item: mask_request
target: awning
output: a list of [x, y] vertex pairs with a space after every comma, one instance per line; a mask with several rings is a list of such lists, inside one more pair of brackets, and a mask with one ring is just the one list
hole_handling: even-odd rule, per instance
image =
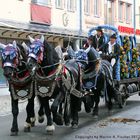
[[87, 35], [87, 33], [80, 33], [79, 35], [79, 31], [64, 29], [57, 28], [53, 28], [44, 24], [38, 24], [33, 22], [27, 23], [23, 23], [12, 21], [4, 20], [0, 20], [0, 30], [1, 38], [8, 38], [23, 39], [27, 39], [28, 37], [28, 35], [33, 35], [31, 36], [35, 37], [42, 34], [45, 36], [50, 37], [54, 37], [65, 38], [69, 37], [76, 38], [85, 38]]

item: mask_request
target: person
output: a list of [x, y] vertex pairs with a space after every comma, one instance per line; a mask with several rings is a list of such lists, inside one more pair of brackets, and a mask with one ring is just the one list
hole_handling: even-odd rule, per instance
[[[91, 35], [87, 38], [87, 42], [84, 44], [83, 48], [87, 54], [88, 60], [90, 60], [90, 61], [95, 60], [93, 61], [97, 60], [97, 61], [100, 60], [100, 55], [98, 51], [93, 47], [93, 35]], [[93, 62], [90, 62], [88, 61], [88, 63], [90, 63], [91, 67]]]
[[114, 74], [114, 78], [116, 78], [116, 71], [118, 70], [117, 66], [118, 68], [117, 62], [119, 61], [120, 51], [120, 46], [117, 42], [117, 38], [115, 34], [114, 34], [110, 36], [110, 41], [106, 44], [104, 46], [103, 53], [108, 56], [108, 59], [112, 66], [113, 66]]
[[99, 52], [100, 51], [102, 51], [103, 47], [103, 46], [105, 43], [104, 33], [103, 32], [101, 27], [99, 27], [96, 29], [97, 33], [97, 34], [93, 36], [93, 44], [92, 44], [95, 49]]

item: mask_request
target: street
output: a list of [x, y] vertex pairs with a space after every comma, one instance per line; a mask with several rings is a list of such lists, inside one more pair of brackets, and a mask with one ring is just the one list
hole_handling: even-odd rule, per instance
[[47, 135], [45, 131], [45, 124], [47, 123], [39, 124], [36, 120], [36, 126], [32, 128], [31, 132], [29, 133], [25, 133], [23, 132], [24, 122], [26, 116], [25, 111], [21, 110], [21, 111], [18, 118], [19, 126], [19, 135], [17, 136], [10, 136], [10, 131], [12, 119], [12, 115], [10, 114], [1, 114], [0, 117], [0, 123], [1, 121], [0, 128], [0, 140], [32, 140], [36, 139], [41, 140], [115, 140], [139, 140], [140, 138], [140, 108], [139, 104], [140, 104], [139, 96], [137, 95], [130, 98], [129, 99], [125, 108], [123, 109], [118, 109], [116, 105], [114, 107], [112, 115], [109, 115], [108, 112], [107, 108], [105, 107], [103, 101], [100, 106], [99, 117], [98, 121], [93, 119], [92, 115], [90, 114], [85, 113], [84, 109], [79, 113], [79, 117], [80, 119], [79, 123], [79, 127], [77, 130], [73, 130], [69, 127], [64, 127], [66, 126], [60, 127], [56, 126], [56, 130], [53, 135]]

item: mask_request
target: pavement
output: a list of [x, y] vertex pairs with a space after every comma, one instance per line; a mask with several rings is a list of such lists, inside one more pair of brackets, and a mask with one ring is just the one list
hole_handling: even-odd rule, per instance
[[[41, 140], [140, 140], [140, 96], [136, 95], [131, 97], [128, 99], [126, 107], [122, 108], [124, 109], [119, 109], [116, 105], [114, 108], [112, 114], [108, 114], [108, 111], [105, 106], [103, 101], [101, 100], [99, 116], [99, 119], [97, 120], [94, 119], [91, 114], [86, 114], [83, 107], [82, 110], [79, 114], [79, 128], [76, 130], [71, 129], [71, 127], [61, 126], [56, 126], [56, 130], [52, 136], [46, 134], [45, 128], [46, 124], [46, 119], [43, 124], [38, 124], [40, 123], [36, 122], [36, 127], [32, 128], [31, 133], [26, 133], [26, 135], [23, 131], [24, 124], [26, 116], [25, 108], [27, 102], [25, 101], [20, 101], [19, 106], [20, 111], [18, 119], [19, 125], [19, 136], [15, 137], [12, 137], [8, 134], [10, 134], [10, 130], [12, 119], [10, 101], [10, 96], [8, 95], [2, 95], [4, 96], [0, 96], [0, 130], [0, 140], [32, 140], [36, 139]], [[38, 110], [38, 106], [36, 106], [36, 111]]]
[[[11, 113], [11, 99], [9, 90], [6, 86], [6, 88], [0, 88], [0, 116], [4, 116], [12, 114]], [[19, 112], [21, 112], [25, 110], [27, 102], [27, 99], [23, 100], [19, 100]], [[36, 100], [35, 99], [36, 107], [38, 106], [38, 105]]]
[[[0, 116], [5, 116], [11, 114], [11, 99], [10, 94], [8, 88], [0, 88]], [[23, 100], [25, 101], [19, 101], [19, 110], [21, 113], [24, 109], [25, 111], [26, 103], [27, 105], [27, 100]]]
[[9, 92], [9, 88], [7, 87], [0, 87], [0, 96], [9, 95], [10, 93]]

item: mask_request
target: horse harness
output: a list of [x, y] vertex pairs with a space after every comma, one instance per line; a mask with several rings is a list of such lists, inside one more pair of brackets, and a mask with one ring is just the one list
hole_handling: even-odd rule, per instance
[[[79, 98], [81, 98], [83, 95], [81, 92], [76, 89], [77, 83], [78, 82], [76, 82], [74, 77], [77, 75], [80, 75], [81, 73], [77, 71], [74, 67], [70, 67], [69, 65], [65, 65], [63, 68], [62, 81], [63, 84], [67, 91], [69, 91], [69, 93]], [[77, 62], [78, 66], [78, 69], [80, 69], [79, 65]]]
[[[31, 98], [33, 94], [34, 82], [33, 83], [32, 78], [27, 70], [28, 69], [21, 71], [20, 69], [18, 73], [16, 70], [16, 76], [11, 78], [11, 80], [7, 82], [9, 82], [9, 89], [14, 100], [20, 99], [22, 100], [27, 99], [25, 98], [31, 99]], [[23, 74], [22, 78], [21, 76], [19, 77], [20, 74]]]
[[96, 90], [97, 88], [96, 89], [97, 83], [97, 81], [99, 76], [102, 71], [100, 67], [101, 63], [99, 59], [99, 64], [98, 68], [93, 71], [92, 69], [91, 72], [86, 73], [88, 70], [82, 72], [82, 78], [83, 88], [89, 90], [93, 88]]
[[[57, 84], [59, 88], [60, 86], [60, 85], [58, 81], [61, 79], [62, 67], [62, 65], [60, 64], [56, 64], [58, 65], [54, 72], [51, 74], [47, 76], [43, 76], [41, 75], [37, 72], [36, 71], [35, 80], [35, 91], [36, 95], [38, 95], [42, 97], [50, 97], [52, 96], [56, 86]], [[50, 65], [49, 67], [51, 67]]]
[[[74, 80], [74, 75], [70, 73], [72, 72], [70, 71], [74, 70], [72, 67], [72, 69], [65, 66], [66, 61], [65, 63], [62, 64], [58, 63], [53, 65], [47, 66], [45, 67], [50, 67], [55, 65], [59, 65], [58, 66], [52, 74], [48, 76], [42, 76], [38, 73], [36, 73], [35, 78], [35, 87], [36, 95], [38, 95], [42, 97], [50, 97], [52, 96], [56, 86], [57, 85], [60, 89], [61, 87], [60, 83], [62, 82], [62, 86], [64, 86], [66, 89], [68, 91], [75, 96], [79, 98], [82, 96], [81, 92], [79, 92], [79, 91], [75, 89], [76, 85], [75, 78]], [[61, 82], [59, 82], [60, 80]]]

